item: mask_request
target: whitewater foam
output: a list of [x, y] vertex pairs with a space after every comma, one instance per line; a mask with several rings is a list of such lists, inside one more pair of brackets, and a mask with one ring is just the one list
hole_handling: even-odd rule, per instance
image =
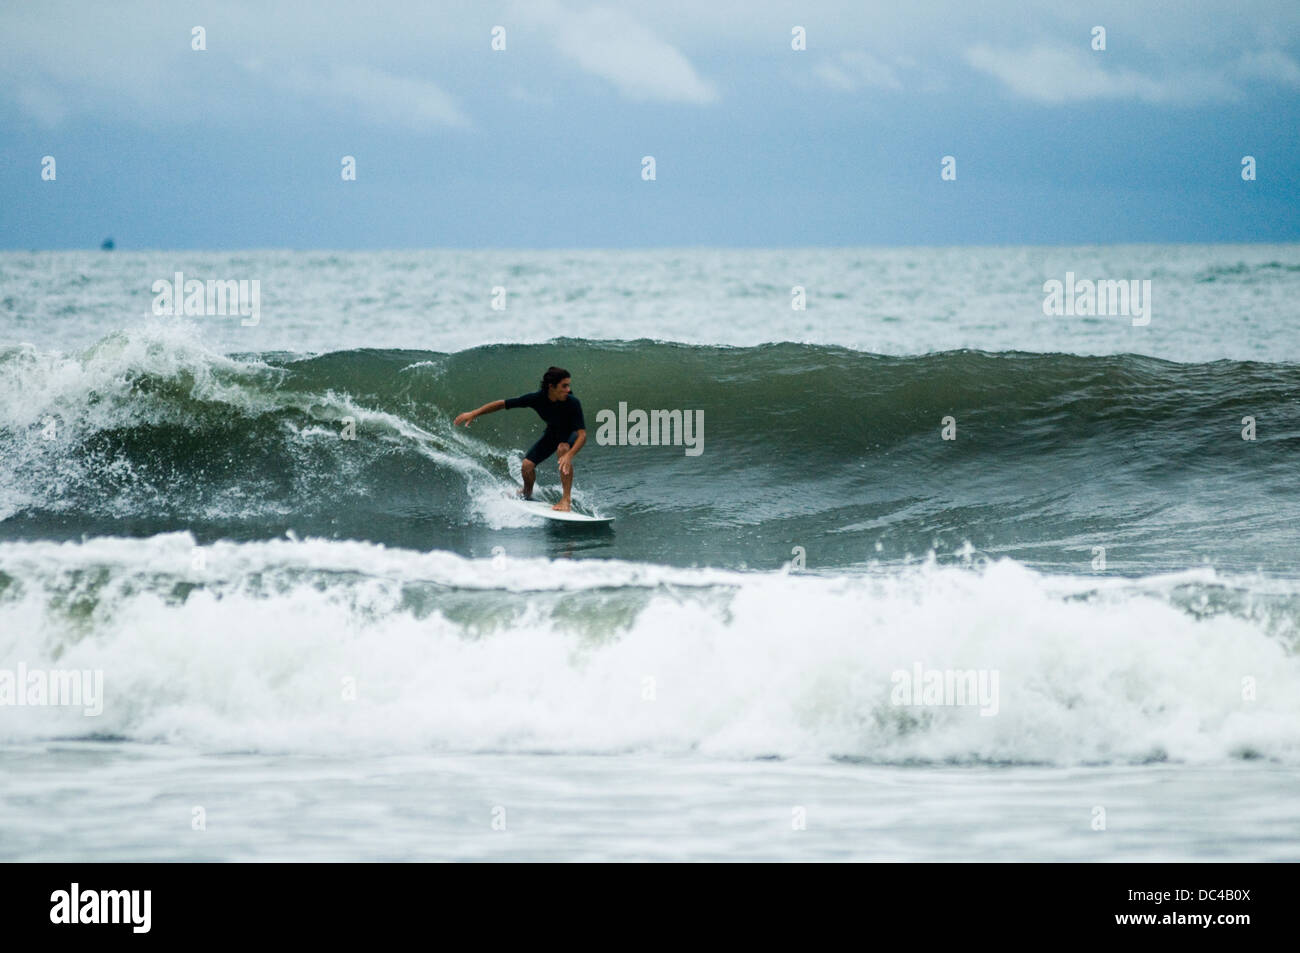
[[[1044, 576], [1006, 559], [977, 571], [935, 564], [855, 576], [686, 570], [628, 562], [463, 557], [317, 539], [200, 546], [182, 532], [140, 540], [0, 544], [0, 657], [36, 665], [105, 671], [105, 710], [91, 729], [68, 712], [25, 710], [3, 723], [9, 741], [94, 732], [145, 741], [178, 741], [209, 749], [303, 752], [516, 751], [705, 753], [722, 757], [844, 757], [883, 762], [952, 761], [1058, 763], [1300, 758], [1300, 666], [1288, 641], [1251, 614], [1196, 615], [1170, 599], [1171, 579], [1100, 581], [1085, 592], [1079, 579]], [[998, 669], [1001, 705], [995, 718], [965, 708], [893, 706], [890, 674], [920, 664], [930, 669]]]

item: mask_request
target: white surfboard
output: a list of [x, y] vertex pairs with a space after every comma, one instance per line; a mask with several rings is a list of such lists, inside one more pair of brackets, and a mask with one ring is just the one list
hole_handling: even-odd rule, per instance
[[535, 500], [516, 499], [512, 502], [519, 507], [524, 509], [532, 515], [546, 519], [561, 522], [594, 525], [610, 524], [614, 517], [599, 517], [586, 515], [572, 511], [567, 512], [554, 510], [551, 503]]

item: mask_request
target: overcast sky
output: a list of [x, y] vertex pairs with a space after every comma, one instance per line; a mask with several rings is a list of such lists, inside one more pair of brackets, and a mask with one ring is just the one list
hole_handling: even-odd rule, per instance
[[[758, 246], [1300, 240], [1300, 1], [837, 3], [720, 2], [334, 3], [13, 3], [0, 6], [0, 248], [92, 248], [111, 235], [120, 248], [301, 248]], [[344, 155], [356, 157], [357, 181], [340, 177]], [[806, 28], [807, 51], [790, 49], [794, 26]], [[943, 156], [956, 158], [956, 181], [940, 179]], [[491, 50], [493, 26], [505, 27], [506, 51]], [[1106, 50], [1092, 50], [1092, 27], [1106, 28]], [[1241, 161], [1255, 156], [1257, 180], [1243, 181]], [[42, 181], [42, 158], [54, 156], [57, 179]], [[193, 27], [206, 30], [206, 51], [191, 50]], [[642, 156], [655, 157], [656, 180], [642, 179]]]

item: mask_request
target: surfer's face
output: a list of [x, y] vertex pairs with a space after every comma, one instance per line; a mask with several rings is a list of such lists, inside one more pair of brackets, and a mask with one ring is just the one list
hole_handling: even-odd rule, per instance
[[549, 387], [548, 392], [548, 399], [555, 401], [563, 401], [567, 399], [571, 390], [571, 378], [565, 378], [556, 384]]

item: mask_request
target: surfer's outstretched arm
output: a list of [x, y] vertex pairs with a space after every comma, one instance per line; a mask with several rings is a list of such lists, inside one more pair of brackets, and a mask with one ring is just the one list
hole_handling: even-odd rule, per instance
[[491, 413], [504, 409], [506, 404], [505, 400], [501, 399], [490, 402], [475, 410], [459, 414], [453, 421], [453, 426], [458, 425], [468, 426], [471, 422], [479, 416], [484, 414]]

